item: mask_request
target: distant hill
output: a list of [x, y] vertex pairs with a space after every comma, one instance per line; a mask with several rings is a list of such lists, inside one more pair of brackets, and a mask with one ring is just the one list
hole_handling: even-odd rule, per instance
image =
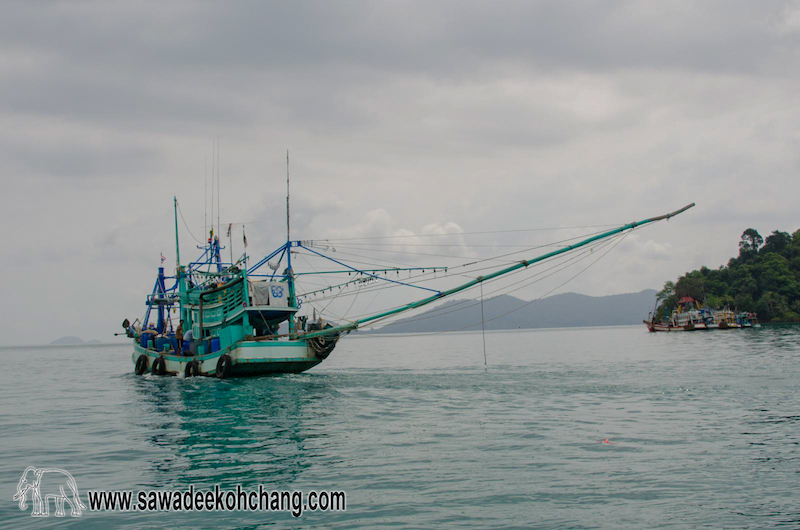
[[[484, 302], [485, 326], [487, 330], [596, 326], [629, 325], [641, 323], [653, 309], [656, 291], [651, 289], [635, 293], [596, 297], [567, 292], [530, 303], [507, 294]], [[472, 300], [452, 300], [429, 311], [387, 325], [370, 333], [410, 333], [481, 329], [481, 305]]]
[[51, 342], [50, 345], [82, 345], [87, 343], [80, 338], [75, 336], [65, 336]]
[[101, 341], [95, 339], [87, 341], [75, 336], [65, 336], [51, 342], [50, 345], [90, 345], [101, 344]]

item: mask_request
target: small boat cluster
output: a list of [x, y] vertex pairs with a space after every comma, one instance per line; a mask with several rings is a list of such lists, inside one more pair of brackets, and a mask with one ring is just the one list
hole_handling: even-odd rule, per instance
[[733, 310], [729, 308], [716, 309], [701, 305], [691, 297], [685, 297], [679, 300], [678, 306], [670, 315], [657, 322], [655, 313], [651, 313], [648, 319], [643, 321], [650, 332], [689, 331], [717, 329], [732, 329], [760, 327], [756, 312], [742, 312]]

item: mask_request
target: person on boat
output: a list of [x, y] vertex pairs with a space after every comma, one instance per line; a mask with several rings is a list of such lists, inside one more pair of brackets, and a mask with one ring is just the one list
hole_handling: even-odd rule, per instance
[[190, 328], [184, 333], [184, 341], [186, 344], [188, 348], [186, 351], [186, 356], [190, 356], [193, 354], [191, 350], [191, 344], [193, 340], [193, 331], [190, 326]]
[[175, 331], [176, 343], [176, 355], [182, 355], [182, 348], [183, 344], [184, 336], [183, 328], [184, 320], [180, 320], [179, 324]]

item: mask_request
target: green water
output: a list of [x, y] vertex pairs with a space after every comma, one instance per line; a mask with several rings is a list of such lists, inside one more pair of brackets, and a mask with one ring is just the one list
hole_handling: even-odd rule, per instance
[[[0, 516], [3, 527], [36, 528], [43, 526], [176, 528], [277, 526], [372, 527], [699, 527], [800, 527], [800, 505], [797, 501], [800, 449], [800, 327], [787, 327], [650, 335], [641, 327], [487, 333], [488, 368], [484, 368], [481, 336], [475, 333], [406, 337], [355, 336], [344, 339], [326, 362], [304, 374], [239, 380], [134, 377], [129, 346], [2, 348], [0, 479], [3, 485]], [[84, 511], [80, 518], [63, 517], [33, 518], [12, 499], [22, 472], [27, 466], [64, 468], [74, 476], [86, 505], [85, 490], [130, 490], [234, 487], [286, 490], [345, 490], [348, 496], [346, 512], [305, 512], [298, 520], [287, 513], [117, 513]]]

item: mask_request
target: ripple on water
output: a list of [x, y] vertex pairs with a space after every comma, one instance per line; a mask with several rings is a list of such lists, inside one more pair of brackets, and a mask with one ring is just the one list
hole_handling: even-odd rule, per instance
[[[800, 517], [795, 494], [800, 453], [800, 345], [800, 328], [788, 327], [701, 334], [649, 335], [637, 327], [487, 333], [489, 367], [484, 369], [481, 336], [469, 333], [449, 336], [356, 338], [342, 341], [329, 360], [306, 374], [236, 380], [165, 378], [131, 375], [129, 347], [5, 349], [1, 389], [4, 443], [0, 447], [0, 471], [6, 484], [15, 484], [26, 465], [68, 467], [83, 490], [208, 487], [265, 487], [290, 490], [343, 489], [349, 493], [347, 513], [305, 513], [302, 523], [326, 526], [577, 526], [581, 527], [654, 526], [797, 526]], [[170, 526], [256, 526], [273, 522], [295, 524], [288, 514], [170, 514]], [[150, 527], [164, 520], [144, 514], [85, 513], [80, 524]], [[34, 527], [36, 520], [7, 502], [0, 513], [14, 527]], [[20, 391], [35, 387], [37, 400]]]

